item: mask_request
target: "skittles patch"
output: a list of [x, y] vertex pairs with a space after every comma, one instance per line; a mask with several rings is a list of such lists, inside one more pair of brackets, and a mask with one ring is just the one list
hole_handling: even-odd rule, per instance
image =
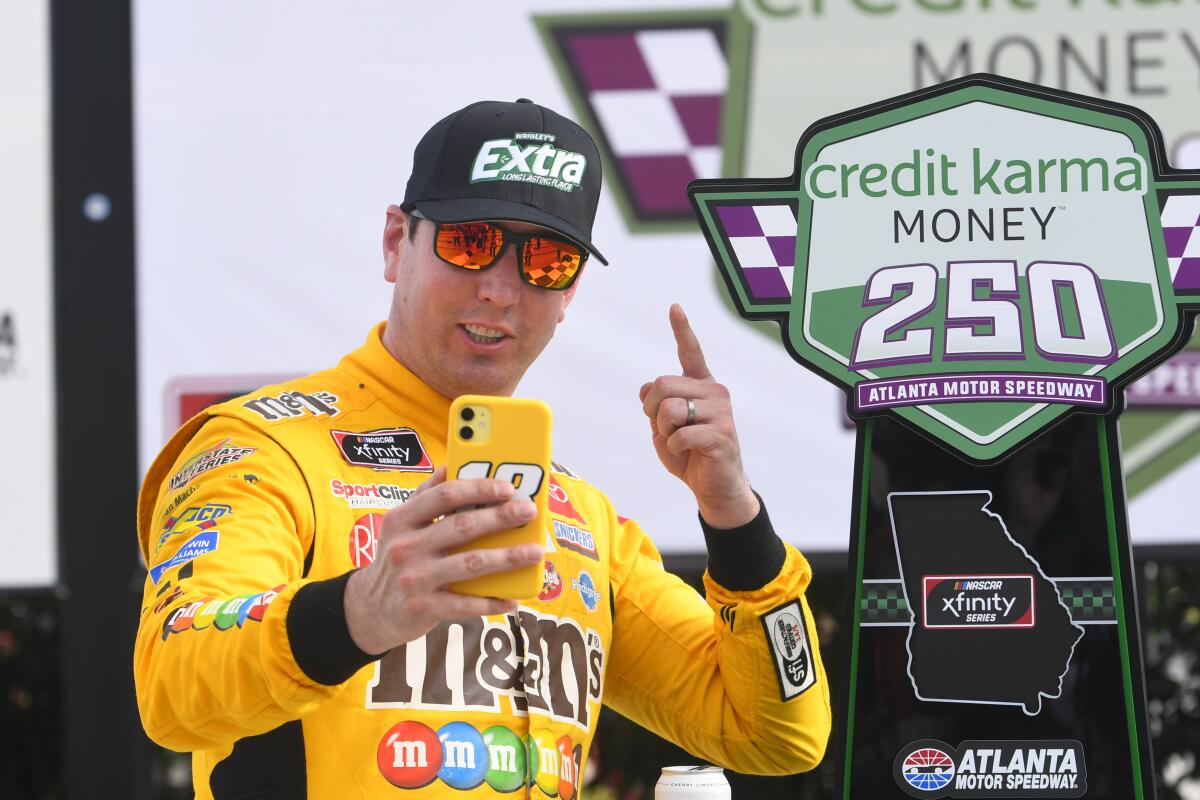
[[281, 585], [264, 592], [228, 598], [203, 597], [173, 609], [163, 623], [162, 637], [165, 642], [170, 636], [188, 630], [200, 630], [210, 627], [220, 631], [243, 626], [248, 621], [261, 622], [268, 607], [285, 585]]

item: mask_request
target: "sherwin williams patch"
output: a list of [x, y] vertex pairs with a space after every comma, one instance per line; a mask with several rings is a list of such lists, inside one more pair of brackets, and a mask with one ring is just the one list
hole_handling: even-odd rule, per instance
[[200, 533], [190, 539], [169, 559], [151, 567], [149, 571], [152, 582], [157, 584], [166, 571], [187, 563], [201, 556], [216, 550], [218, 546], [219, 531], [215, 530], [208, 530]]

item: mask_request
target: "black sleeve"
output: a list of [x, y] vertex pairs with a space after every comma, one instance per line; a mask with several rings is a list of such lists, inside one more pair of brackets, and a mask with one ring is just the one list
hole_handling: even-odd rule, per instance
[[312, 582], [299, 589], [294, 596], [289, 608], [286, 627], [293, 655], [298, 666], [314, 682], [323, 685], [337, 685], [349, 679], [355, 672], [381, 656], [364, 653], [354, 642], [349, 633], [344, 608], [344, 595], [346, 586], [353, 570], [331, 579]]
[[784, 544], [775, 532], [761, 497], [755, 492], [760, 505], [759, 513], [748, 524], [732, 529], [714, 529], [698, 514], [708, 553], [708, 570], [711, 577], [720, 585], [732, 591], [751, 591], [761, 588], [778, 576], [783, 566], [786, 556]]

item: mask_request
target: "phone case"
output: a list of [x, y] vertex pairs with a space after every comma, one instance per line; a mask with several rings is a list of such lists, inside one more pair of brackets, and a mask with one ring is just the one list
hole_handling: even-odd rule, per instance
[[[450, 407], [448, 439], [448, 478], [459, 479], [490, 477], [512, 481], [518, 492], [537, 504], [537, 516], [522, 527], [489, 534], [450, 552], [508, 547], [526, 543], [544, 544], [548, 522], [548, 491], [551, 451], [551, 409], [541, 400], [464, 394], [456, 399]], [[536, 596], [543, 583], [543, 563], [539, 562], [524, 568], [483, 576], [452, 584], [451, 590], [465, 594], [527, 600]]]

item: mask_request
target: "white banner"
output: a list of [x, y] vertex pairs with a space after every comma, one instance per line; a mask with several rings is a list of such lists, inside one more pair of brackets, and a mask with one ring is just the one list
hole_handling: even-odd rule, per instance
[[0, 507], [5, 511], [0, 530], [0, 588], [43, 586], [57, 581], [54, 370], [50, 144], [50, 108], [48, 3], [42, 2], [0, 3], [0, 152], [0, 310], [0, 468]]
[[[658, 465], [637, 395], [641, 383], [678, 369], [666, 308], [681, 301], [694, 324], [714, 375], [732, 390], [746, 468], [784, 538], [808, 550], [844, 550], [849, 536], [854, 434], [843, 425], [842, 394], [792, 361], [773, 325], [752, 326], [734, 314], [682, 194], [686, 181], [737, 167], [739, 176], [776, 177], [791, 174], [798, 136], [817, 118], [974, 70], [991, 70], [1141, 105], [1165, 127], [1168, 141], [1186, 153], [1200, 81], [1200, 10], [1173, 5], [1121, 7], [1084, 0], [976, 2], [961, 0], [755, 0], [736, 11], [724, 2], [659, 2], [654, 14], [624, 12], [624, 0], [549, 3], [542, 0], [407, 5], [359, 0], [329, 10], [279, 1], [248, 5], [223, 0], [183, 6], [142, 1], [135, 4], [135, 130], [138, 213], [140, 437], [143, 466], [161, 446], [184, 385], [197, 398], [217, 399], [242, 376], [299, 375], [332, 365], [387, 314], [391, 287], [382, 278], [381, 240], [385, 206], [402, 198], [416, 141], [435, 120], [473, 100], [527, 97], [580, 119], [601, 137], [607, 160], [595, 240], [612, 265], [590, 264], [565, 322], [519, 392], [544, 399], [555, 409], [555, 457], [605, 490], [621, 513], [641, 521], [663, 551], [700, 551], [703, 546], [690, 493]], [[1160, 490], [1200, 466], [1190, 455], [1148, 485], [1133, 503], [1135, 542], [1198, 539], [1170, 514]]]

